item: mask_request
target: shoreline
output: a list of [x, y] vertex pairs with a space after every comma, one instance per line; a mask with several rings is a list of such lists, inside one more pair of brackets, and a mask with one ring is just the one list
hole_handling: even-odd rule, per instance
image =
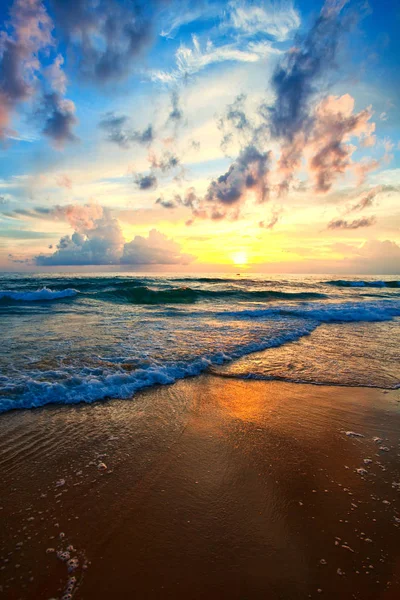
[[[49, 405], [33, 410], [17, 410], [1, 414], [1, 517], [7, 528], [2, 536], [0, 581], [5, 599], [63, 598], [69, 583], [74, 599], [139, 597], [144, 598], [306, 598], [311, 597], [377, 599], [394, 599], [400, 595], [399, 502], [399, 445], [400, 421], [399, 392], [378, 389], [236, 379], [204, 374], [171, 384], [139, 391], [133, 399], [72, 405]], [[77, 558], [77, 565], [68, 573], [68, 560]], [[69, 552], [69, 559], [57, 558], [57, 552]], [[383, 439], [380, 445], [373, 441], [374, 436]], [[351, 431], [365, 437], [345, 435]]]

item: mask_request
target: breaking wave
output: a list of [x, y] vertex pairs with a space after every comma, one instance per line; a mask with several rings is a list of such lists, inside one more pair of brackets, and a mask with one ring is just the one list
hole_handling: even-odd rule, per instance
[[191, 304], [203, 300], [224, 299], [258, 301], [289, 300], [309, 300], [326, 298], [325, 294], [314, 292], [284, 292], [269, 290], [257, 290], [249, 291], [238, 289], [212, 290], [196, 289], [188, 287], [184, 287], [165, 289], [156, 289], [146, 286], [138, 286], [136, 287], [129, 287], [106, 291], [101, 294], [104, 299], [115, 300], [123, 300], [135, 304], [176, 304], [174, 303]]
[[70, 288], [58, 291], [52, 290], [46, 287], [44, 287], [35, 291], [28, 291], [24, 292], [20, 291], [0, 290], [0, 301], [17, 302], [49, 301], [74, 297], [78, 294], [77, 290]]
[[400, 288], [400, 281], [392, 280], [382, 281], [384, 280], [371, 280], [367, 281], [359, 280], [333, 280], [325, 282], [325, 284], [340, 287], [365, 287], [386, 288], [384, 287], [393, 288]]

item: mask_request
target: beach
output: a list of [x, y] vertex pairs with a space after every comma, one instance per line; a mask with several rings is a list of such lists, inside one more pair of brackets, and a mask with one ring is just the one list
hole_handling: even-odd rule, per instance
[[397, 390], [240, 380], [208, 374], [141, 391], [131, 400], [114, 400], [90, 405], [80, 404], [11, 411], [2, 415], [1, 460], [1, 589], [6, 599], [66, 598], [230, 598], [327, 598], [394, 599], [400, 596], [400, 469], [399, 464], [400, 396]]

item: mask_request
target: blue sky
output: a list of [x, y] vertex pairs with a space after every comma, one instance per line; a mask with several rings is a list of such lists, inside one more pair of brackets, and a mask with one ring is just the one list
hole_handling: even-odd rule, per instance
[[400, 8], [395, 0], [362, 2], [334, 0], [323, 3], [282, 1], [178, 2], [171, 0], [76, 0], [18, 0], [3, 2], [0, 8], [0, 270], [131, 269], [234, 270], [237, 256], [253, 270], [308, 272], [398, 272], [400, 263], [400, 137], [398, 57], [400, 53]]

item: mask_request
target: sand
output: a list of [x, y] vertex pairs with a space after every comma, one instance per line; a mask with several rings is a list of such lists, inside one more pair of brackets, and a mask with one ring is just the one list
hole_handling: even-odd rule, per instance
[[1, 591], [6, 599], [45, 599], [55, 598], [98, 599], [289, 599], [323, 598], [400, 599], [400, 393], [372, 389], [299, 385], [277, 382], [243, 381], [206, 375], [169, 386], [146, 390], [130, 401], [113, 401], [91, 405], [62, 406], [7, 413], [0, 418], [2, 434], [0, 444]]

